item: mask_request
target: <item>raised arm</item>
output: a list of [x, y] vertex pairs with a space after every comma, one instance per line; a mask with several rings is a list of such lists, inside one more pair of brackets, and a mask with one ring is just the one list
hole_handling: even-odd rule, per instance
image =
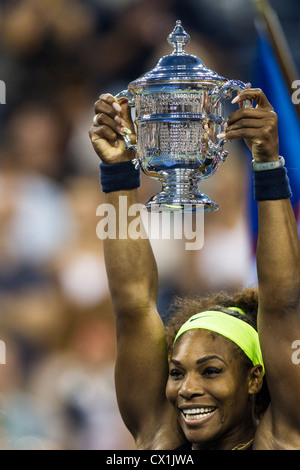
[[[156, 308], [158, 276], [155, 261], [149, 240], [145, 238], [132, 239], [128, 234], [123, 239], [118, 239], [120, 217], [130, 226], [131, 218], [119, 210], [120, 197], [126, 198], [127, 207], [137, 203], [137, 188], [110, 191], [105, 194], [105, 202], [113, 206], [116, 212], [116, 238], [105, 238], [104, 243], [105, 260], [110, 290], [115, 312], [117, 337], [116, 388], [120, 410], [125, 423], [135, 438], [138, 448], [173, 448], [183, 440], [177, 428], [175, 413], [165, 399], [165, 388], [168, 372], [168, 366], [164, 327]], [[110, 94], [101, 95], [95, 106], [98, 125], [93, 125], [90, 131], [90, 136], [95, 150], [105, 164], [116, 164], [129, 161], [136, 155], [131, 151], [126, 151], [123, 140], [120, 135], [124, 126], [132, 131], [131, 139], [135, 139], [133, 126], [127, 101], [119, 103]], [[117, 167], [111, 167], [113, 171]]]
[[[289, 199], [288, 188], [282, 176], [274, 173], [276, 169], [255, 175], [257, 190], [259, 226], [257, 253], [257, 266], [259, 289], [259, 308], [258, 317], [260, 338], [266, 370], [266, 376], [271, 398], [271, 406], [263, 420], [264, 431], [272, 434], [270, 441], [275, 448], [299, 448], [300, 426], [299, 396], [300, 384], [300, 366], [293, 359], [293, 342], [300, 339], [300, 253], [299, 238], [293, 210]], [[239, 95], [239, 100], [254, 99], [258, 108], [238, 111], [229, 118], [226, 139], [244, 137], [251, 148], [254, 160], [258, 162], [278, 161], [277, 117], [261, 90], [247, 90]], [[261, 443], [263, 438], [258, 433]]]

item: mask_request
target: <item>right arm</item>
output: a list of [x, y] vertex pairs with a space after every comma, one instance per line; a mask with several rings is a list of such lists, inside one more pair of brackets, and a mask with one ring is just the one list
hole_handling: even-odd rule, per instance
[[[148, 237], [134, 240], [127, 236], [126, 239], [118, 239], [119, 203], [119, 196], [127, 196], [127, 207], [138, 202], [136, 189], [107, 192], [104, 201], [115, 208], [117, 225], [117, 239], [105, 238], [104, 243], [105, 260], [109, 285], [116, 318], [117, 348], [117, 356], [115, 374], [117, 398], [123, 419], [136, 441], [138, 448], [151, 449], [172, 449], [182, 442], [182, 437], [177, 428], [175, 413], [167, 401], [165, 395], [165, 388], [168, 375], [168, 362], [164, 327], [156, 307], [157, 299], [158, 277], [156, 264]], [[110, 95], [102, 95], [96, 105], [97, 120], [100, 125], [91, 127], [90, 136], [95, 150], [104, 163], [115, 163], [132, 159], [134, 152], [125, 150], [124, 141], [119, 137], [120, 125], [124, 125], [134, 131], [127, 102], [123, 102], [121, 112], [113, 103], [117, 101]], [[117, 116], [122, 119], [121, 123], [114, 118]], [[129, 216], [127, 225], [131, 224]]]

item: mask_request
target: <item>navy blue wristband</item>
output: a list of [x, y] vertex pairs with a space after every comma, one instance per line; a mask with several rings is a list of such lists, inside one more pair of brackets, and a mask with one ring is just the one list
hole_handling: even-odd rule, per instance
[[102, 191], [106, 193], [114, 191], [124, 190], [128, 190], [140, 187], [140, 169], [136, 169], [132, 161], [127, 161], [111, 164], [106, 164], [102, 162], [100, 164], [100, 180], [102, 187]]
[[257, 201], [272, 200], [276, 200], [290, 198], [292, 194], [286, 169], [285, 167], [275, 169], [262, 171], [254, 172], [254, 196]]

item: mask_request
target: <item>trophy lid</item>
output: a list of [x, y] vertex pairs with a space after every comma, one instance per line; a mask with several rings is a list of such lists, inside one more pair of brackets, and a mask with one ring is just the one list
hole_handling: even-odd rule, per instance
[[181, 24], [181, 20], [178, 20], [174, 29], [168, 37], [168, 43], [174, 47], [172, 54], [164, 56], [160, 59], [154, 69], [146, 73], [142, 76], [129, 84], [128, 88], [133, 89], [137, 87], [169, 82], [196, 82], [222, 83], [227, 81], [227, 79], [218, 75], [217, 73], [207, 68], [201, 60], [196, 56], [187, 54], [183, 48], [190, 42], [190, 37], [185, 31]]

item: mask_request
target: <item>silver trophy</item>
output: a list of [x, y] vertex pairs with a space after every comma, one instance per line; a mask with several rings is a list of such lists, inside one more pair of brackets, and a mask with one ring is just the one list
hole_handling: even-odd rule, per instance
[[148, 210], [161, 212], [168, 211], [200, 211], [213, 211], [218, 209], [218, 205], [207, 196], [199, 191], [198, 186], [200, 181], [213, 175], [229, 152], [222, 150], [225, 140], [216, 138], [224, 129], [224, 101], [231, 97], [233, 91], [241, 91], [251, 86], [237, 80], [227, 80], [205, 66], [198, 57], [185, 53], [184, 48], [191, 38], [181, 26], [181, 21], [177, 21], [174, 29], [167, 40], [174, 48], [172, 53], [161, 58], [154, 69], [128, 84], [128, 89], [118, 94], [117, 98], [127, 97], [129, 101], [129, 106], [135, 106], [135, 123], [137, 138], [137, 145], [131, 145], [130, 135], [124, 135], [126, 147], [136, 151], [136, 158], [132, 161], [136, 166], [140, 166], [145, 174], [159, 180], [162, 185], [161, 191], [152, 197], [145, 205]]

